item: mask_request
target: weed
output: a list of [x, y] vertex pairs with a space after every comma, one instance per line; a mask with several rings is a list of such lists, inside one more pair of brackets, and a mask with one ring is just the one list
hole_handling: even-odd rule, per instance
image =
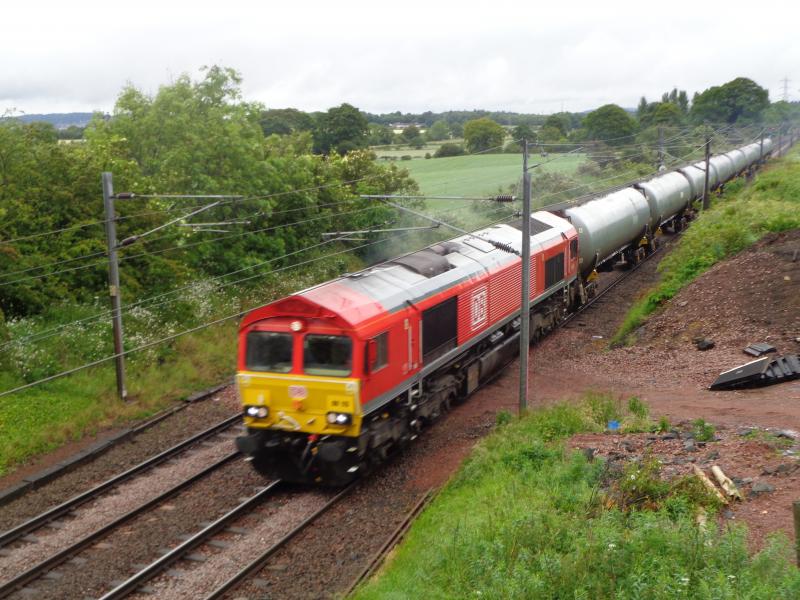
[[794, 442], [790, 439], [784, 437], [780, 437], [768, 431], [758, 429], [754, 429], [748, 433], [745, 437], [749, 439], [760, 441], [777, 450], [782, 450], [791, 447]]
[[704, 419], [700, 418], [692, 422], [693, 427], [692, 431], [696, 440], [706, 442], [715, 440], [715, 428], [711, 423], [707, 423]]
[[504, 410], [500, 410], [496, 415], [496, 424], [498, 427], [501, 426], [506, 425], [512, 422], [514, 418], [514, 415], [508, 411]]
[[588, 392], [585, 399], [585, 404], [592, 420], [598, 425], [605, 428], [610, 421], [618, 421], [622, 418], [621, 403], [610, 394], [604, 393]]
[[662, 415], [659, 419], [657, 427], [657, 431], [663, 433], [670, 431], [672, 427], [668, 417]]
[[629, 413], [641, 419], [647, 419], [649, 416], [649, 409], [645, 403], [635, 395], [628, 400], [627, 406]]

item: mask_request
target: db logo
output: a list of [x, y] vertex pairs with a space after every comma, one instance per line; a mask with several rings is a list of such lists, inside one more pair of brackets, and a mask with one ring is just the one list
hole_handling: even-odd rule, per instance
[[291, 399], [296, 400], [302, 400], [306, 399], [308, 395], [308, 391], [306, 387], [302, 385], [290, 385], [288, 388], [288, 394]]

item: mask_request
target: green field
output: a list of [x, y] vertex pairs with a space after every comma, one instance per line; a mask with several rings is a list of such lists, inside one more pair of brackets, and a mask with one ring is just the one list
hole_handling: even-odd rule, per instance
[[[432, 159], [415, 159], [399, 163], [403, 168], [407, 168], [420, 187], [421, 192], [426, 195], [482, 196], [496, 193], [501, 190], [506, 191], [520, 179], [522, 167], [522, 154], [486, 154]], [[572, 176], [576, 169], [585, 159], [583, 155], [560, 155], [551, 154], [548, 158], [544, 159], [534, 155], [531, 159], [533, 165], [539, 160], [553, 161], [545, 164], [537, 172], [557, 172]]]

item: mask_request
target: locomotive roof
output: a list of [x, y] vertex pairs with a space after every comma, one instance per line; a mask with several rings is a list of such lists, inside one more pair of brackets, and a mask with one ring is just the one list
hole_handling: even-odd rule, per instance
[[[245, 317], [242, 327], [264, 318], [277, 316], [282, 304], [284, 308], [297, 305], [298, 299], [314, 306], [319, 313], [337, 317], [350, 326], [355, 326], [382, 314], [399, 310], [411, 303], [415, 304], [445, 289], [472, 278], [476, 278], [520, 260], [519, 255], [498, 248], [487, 240], [503, 245], [517, 252], [521, 251], [522, 242], [520, 229], [509, 224], [496, 224], [482, 230], [433, 245], [421, 250], [397, 257], [355, 273], [349, 274], [297, 293], [290, 297], [254, 311]], [[548, 247], [575, 229], [568, 221], [548, 212], [540, 211], [532, 215], [531, 253]], [[514, 224], [521, 228], [521, 220]]]

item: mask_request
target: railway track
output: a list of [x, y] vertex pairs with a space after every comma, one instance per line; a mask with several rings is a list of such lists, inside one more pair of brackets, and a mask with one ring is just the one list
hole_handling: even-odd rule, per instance
[[57, 543], [51, 554], [40, 560], [34, 557], [40, 553], [40, 538], [33, 534], [45, 528], [59, 530], [62, 526], [64, 517], [77, 516], [76, 511], [89, 502], [98, 500], [139, 476], [144, 476], [153, 469], [171, 459], [176, 458], [216, 436], [225, 435], [227, 430], [240, 423], [240, 416], [236, 415], [218, 423], [128, 470], [9, 530], [0, 535], [0, 545], [2, 556], [13, 560], [15, 553], [23, 552], [25, 557], [35, 563], [0, 583], [0, 598], [4, 598], [22, 589], [60, 565], [73, 558], [102, 538], [182, 492], [240, 457], [239, 451], [231, 451], [199, 470], [171, 485], [166, 489], [88, 532], [77, 535], [78, 539], [65, 544]]
[[0, 598], [4, 598], [43, 576], [59, 565], [75, 557], [82, 551], [115, 530], [139, 516], [165, 502], [187, 488], [240, 456], [239, 451], [234, 451], [200, 472], [186, 479], [145, 503], [127, 512], [111, 522], [81, 538], [76, 542], [28, 569], [0, 586]]
[[[183, 570], [169, 568], [181, 561], [188, 563], [204, 562], [203, 554], [192, 554], [200, 549], [207, 556], [214, 555], [221, 549], [229, 549], [233, 543], [220, 538], [234, 536], [240, 538], [239, 543], [248, 547], [251, 551], [259, 548], [258, 534], [253, 532], [251, 527], [236, 527], [246, 519], [262, 521], [266, 519], [280, 520], [280, 515], [265, 515], [271, 507], [270, 499], [277, 501], [279, 495], [287, 492], [288, 485], [277, 479], [244, 500], [234, 508], [152, 562], [146, 565], [101, 597], [101, 600], [116, 600], [141, 593], [162, 596], [158, 581], [152, 586], [147, 584], [162, 575], [166, 579], [179, 577]], [[220, 598], [265, 566], [273, 555], [318, 518], [325, 513], [354, 488], [355, 483], [328, 497], [300, 521], [277, 539], [261, 550], [257, 556], [214, 588], [207, 598]], [[205, 591], [182, 589], [197, 583], [197, 577], [186, 577], [176, 584], [173, 580], [164, 585], [170, 589], [163, 594], [175, 597], [204, 597]], [[297, 503], [298, 492], [288, 491], [289, 499], [285, 504]]]
[[70, 513], [82, 505], [99, 497], [123, 483], [132, 479], [136, 476], [176, 456], [192, 446], [224, 431], [241, 422], [241, 416], [237, 414], [220, 422], [205, 430], [189, 438], [88, 490], [71, 498], [63, 503], [24, 522], [19, 525], [0, 534], [0, 548], [4, 548], [11, 543], [56, 520], [61, 517]]

